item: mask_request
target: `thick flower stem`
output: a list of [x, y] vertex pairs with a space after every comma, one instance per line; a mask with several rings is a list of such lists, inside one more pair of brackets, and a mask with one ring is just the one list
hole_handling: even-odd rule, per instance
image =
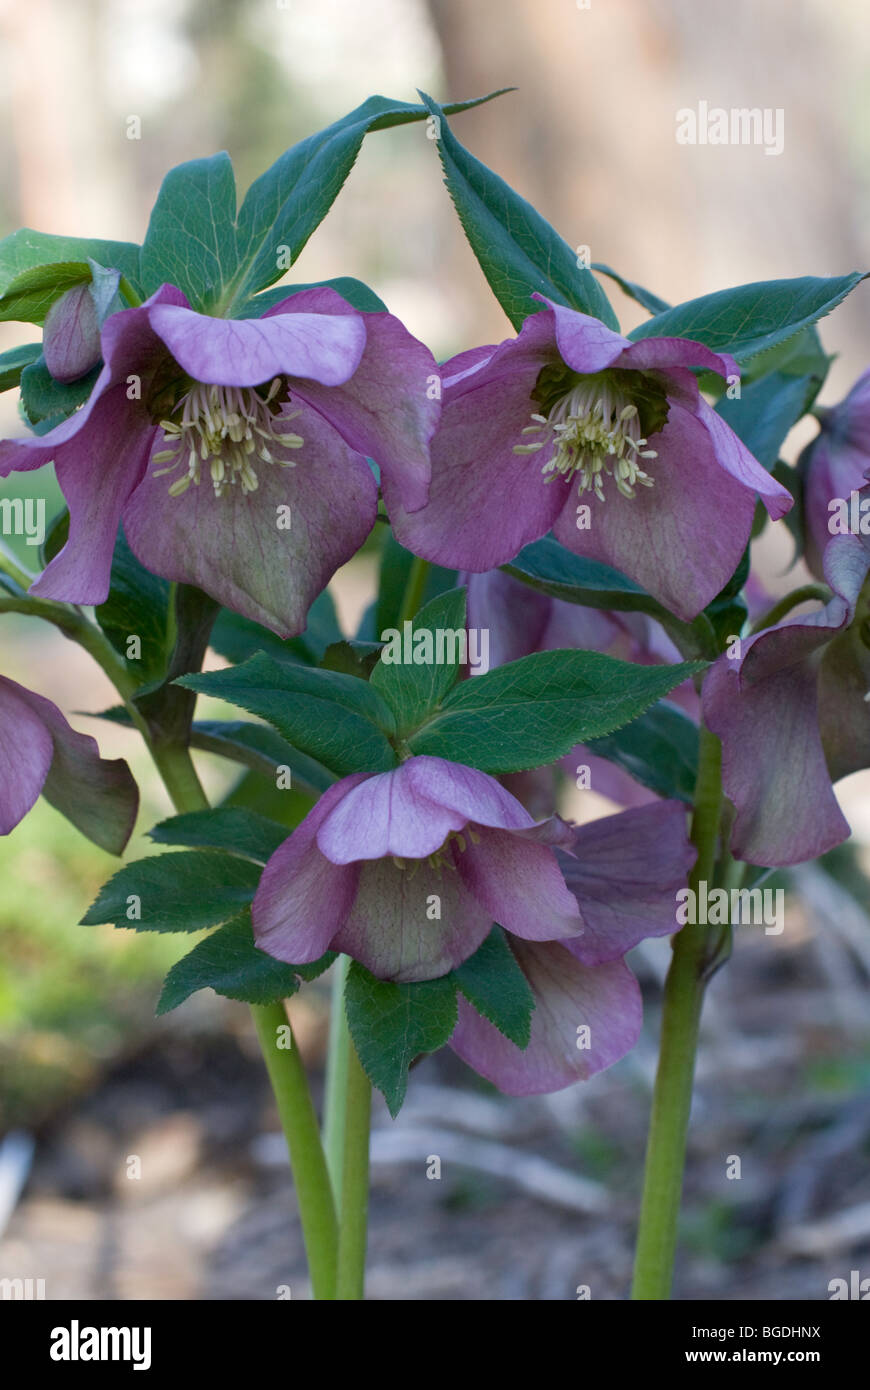
[[288, 1147], [297, 1195], [313, 1293], [317, 1300], [332, 1300], [336, 1297], [337, 1223], [331, 1184], [320, 1139], [318, 1124], [304, 1069], [282, 1003], [276, 1002], [268, 1005], [252, 1006], [252, 1013]]
[[[660, 1053], [653, 1100], [632, 1294], [633, 1300], [668, 1300], [671, 1290], [699, 1027], [705, 987], [723, 943], [722, 934], [701, 924], [687, 924], [674, 936], [672, 960], [665, 985]], [[718, 832], [722, 805], [720, 741], [702, 725], [694, 812], [691, 838], [699, 854], [689, 882], [697, 897], [699, 883], [712, 881], [716, 862]]]
[[344, 1301], [363, 1300], [367, 1233], [371, 1104], [371, 1084], [360, 1063], [352, 1039], [347, 1038], [347, 1091], [341, 1200], [341, 1217], [338, 1242], [337, 1300]]

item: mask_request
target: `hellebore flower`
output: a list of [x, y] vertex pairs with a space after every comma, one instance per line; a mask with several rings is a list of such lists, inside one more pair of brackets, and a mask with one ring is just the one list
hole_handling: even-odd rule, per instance
[[567, 889], [551, 846], [569, 840], [569, 828], [555, 817], [538, 823], [493, 776], [436, 757], [416, 755], [388, 773], [349, 775], [327, 790], [300, 825], [269, 859], [252, 906], [256, 944], [271, 955], [293, 964], [315, 961], [328, 949], [346, 952], [378, 977], [403, 982], [438, 978], [473, 954], [497, 921], [510, 933], [536, 941], [575, 937], [584, 925], [575, 899]]
[[825, 577], [834, 595], [818, 612], [788, 618], [744, 642], [740, 660], [722, 656], [708, 672], [701, 695], [705, 721], [722, 741], [723, 787], [737, 810], [730, 844], [737, 857], [759, 865], [778, 866], [803, 862], [825, 853], [849, 835], [849, 827], [835, 799], [831, 783], [870, 764], [870, 623], [870, 537], [834, 536], [824, 552]]
[[568, 884], [582, 909], [584, 933], [568, 941], [542, 942], [508, 937], [509, 944], [535, 996], [529, 1046], [523, 1050], [509, 1040], [460, 996], [458, 1022], [449, 1044], [468, 1064], [504, 1092], [519, 1095], [554, 1091], [587, 1078], [618, 1060], [634, 1046], [640, 1033], [642, 1006], [638, 983], [622, 957], [642, 939], [675, 933], [675, 892], [684, 886], [696, 854], [687, 837], [685, 808], [678, 802], [667, 801], [606, 817], [573, 830], [570, 854], [555, 850]]
[[0, 675], [0, 835], [9, 834], [34, 805], [40, 794], [92, 841], [112, 853], [120, 855], [132, 831], [138, 807], [138, 788], [124, 760], [102, 760], [95, 740], [73, 730], [55, 704], [9, 679]]
[[[832, 535], [844, 533], [838, 513], [848, 512], [852, 494], [863, 488], [870, 471], [870, 369], [862, 375], [842, 402], [823, 413], [819, 434], [803, 452], [798, 463], [804, 482], [805, 560], [815, 575], [822, 576], [825, 549]], [[870, 533], [870, 502], [865, 511], [867, 532]]]
[[432, 483], [428, 506], [410, 516], [387, 477], [383, 490], [398, 540], [416, 554], [449, 567], [485, 571], [508, 561], [525, 545], [550, 531], [570, 550], [614, 566], [635, 580], [683, 620], [690, 620], [714, 598], [733, 573], [748, 542], [758, 493], [775, 519], [791, 507], [791, 495], [766, 472], [701, 395], [690, 366], [728, 376], [738, 371], [732, 359], [691, 340], [653, 337], [631, 342], [592, 318], [535, 295], [547, 308], [528, 317], [516, 339], [462, 354], [443, 367], [443, 413], [432, 447]]
[[165, 284], [144, 304], [109, 316], [100, 335], [104, 368], [83, 408], [43, 437], [0, 443], [0, 476], [53, 461], [70, 511], [69, 541], [32, 588], [44, 597], [97, 605], [107, 597], [113, 548], [120, 519], [135, 555], [154, 574], [201, 587], [216, 600], [286, 636], [301, 631], [311, 601], [369, 534], [377, 512], [377, 486], [366, 458], [374, 458], [409, 512], [426, 503], [429, 479], [428, 441], [437, 423], [440, 404], [428, 397], [435, 359], [389, 313], [359, 313], [328, 287], [299, 292], [252, 320], [226, 320], [195, 313], [179, 290]]

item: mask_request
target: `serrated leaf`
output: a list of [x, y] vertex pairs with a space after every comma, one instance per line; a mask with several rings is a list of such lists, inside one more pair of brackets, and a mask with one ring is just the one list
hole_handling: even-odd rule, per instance
[[341, 673], [288, 664], [281, 665], [262, 654], [231, 670], [182, 677], [177, 683], [194, 691], [225, 700], [269, 722], [289, 743], [339, 776], [354, 772], [387, 770], [397, 764], [396, 754], [386, 734], [395, 732], [393, 717], [389, 707], [369, 683]]
[[254, 1004], [265, 1004], [290, 997], [297, 992], [302, 981], [314, 979], [336, 959], [334, 953], [327, 953], [316, 962], [299, 966], [289, 965], [275, 959], [257, 948], [254, 941], [249, 910], [245, 910], [201, 941], [168, 972], [156, 1011], [159, 1016], [177, 1007], [197, 991], [208, 987], [225, 997]]
[[675, 705], [662, 701], [619, 730], [602, 738], [588, 740], [589, 751], [608, 760], [624, 770], [640, 783], [662, 797], [682, 800], [689, 804], [693, 802], [697, 771], [699, 735], [697, 726], [691, 718]]
[[618, 329], [618, 321], [601, 287], [590, 270], [579, 263], [577, 254], [530, 204], [461, 145], [448, 126], [445, 110], [423, 92], [419, 93], [438, 124], [436, 142], [442, 165], [445, 182], [468, 240], [490, 286], [514, 327], [518, 329], [525, 318], [542, 307], [530, 297], [536, 291], [559, 303], [600, 319], [613, 329]]
[[212, 630], [209, 646], [234, 664], [239, 664], [258, 652], [262, 652], [276, 660], [314, 664], [320, 661], [328, 647], [342, 638], [334, 603], [328, 590], [324, 590], [315, 600], [307, 614], [307, 624], [303, 633], [294, 638], [283, 639], [254, 621], [227, 609], [222, 609]]
[[222, 850], [243, 856], [263, 865], [288, 836], [287, 827], [247, 809], [223, 807], [180, 814], [158, 823], [147, 834], [156, 843], [178, 846], [203, 847]]
[[[106, 883], [82, 920], [82, 925], [110, 924], [142, 931], [194, 931], [222, 924], [252, 900], [261, 872], [260, 867], [242, 858], [210, 850], [192, 850], [149, 857], [125, 866]], [[128, 917], [128, 910], [137, 910], [129, 901], [132, 897], [138, 901], [139, 916]]]
[[442, 757], [495, 774], [526, 770], [548, 764], [565, 755], [575, 744], [608, 734], [631, 721], [687, 678], [704, 669], [704, 662], [654, 666], [635, 665], [596, 652], [561, 650], [535, 653], [458, 684], [444, 700], [440, 712], [407, 740], [412, 753]]
[[354, 960], [349, 969], [345, 993], [345, 1006], [350, 1033], [361, 1064], [372, 1083], [384, 1096], [391, 1114], [395, 1119], [405, 1098], [409, 1066], [418, 1055], [434, 1052], [447, 1042], [457, 1021], [456, 986], [450, 976], [417, 984], [399, 984], [378, 980]]
[[236, 230], [236, 184], [231, 161], [225, 151], [210, 157], [192, 160], [175, 167], [165, 176], [152, 211], [141, 254], [141, 280], [147, 295], [152, 295], [165, 282], [181, 289], [194, 309], [206, 312], [219, 306], [226, 285], [231, 282], [238, 268], [238, 254]]
[[[457, 588], [440, 595], [422, 608], [415, 618], [404, 623], [402, 629], [386, 629], [386, 646], [371, 675], [371, 685], [382, 694], [393, 710], [399, 737], [409, 730], [417, 727], [440, 702], [457, 679], [461, 669], [464, 648], [467, 656], [466, 611], [466, 589]], [[426, 637], [418, 646], [417, 634], [428, 634], [431, 651], [425, 648]], [[398, 652], [401, 661], [389, 661], [387, 657]], [[430, 658], [418, 662], [417, 655]]]
[[23, 228], [0, 240], [0, 294], [5, 294], [12, 282], [25, 271], [33, 268], [64, 263], [84, 263], [91, 259], [105, 267], [117, 269], [134, 284], [138, 284], [139, 246], [132, 243], [53, 235], [39, 232], [29, 228]]
[[530, 986], [510, 948], [502, 928], [496, 925], [476, 953], [451, 972], [457, 987], [476, 1010], [519, 1048], [525, 1049], [530, 1042], [532, 1014], [535, 1008], [535, 998]]
[[33, 343], [14, 348], [0, 354], [0, 391], [5, 391], [18, 386], [23, 370], [38, 360], [42, 354], [42, 348], [41, 343]]
[[307, 290], [325, 288], [333, 289], [355, 308], [363, 312], [387, 312], [387, 306], [371, 288], [353, 277], [338, 277], [328, 280], [316, 282], [282, 284], [273, 289], [264, 291], [238, 306], [233, 317], [244, 318], [257, 318], [287, 298]]
[[715, 351], [729, 352], [739, 364], [789, 339], [836, 307], [866, 275], [862, 272], [855, 272], [844, 276], [823, 278], [813, 277], [757, 282], [724, 290], [692, 300], [660, 313], [631, 332], [628, 337], [635, 340], [655, 336], [688, 338], [702, 342]]

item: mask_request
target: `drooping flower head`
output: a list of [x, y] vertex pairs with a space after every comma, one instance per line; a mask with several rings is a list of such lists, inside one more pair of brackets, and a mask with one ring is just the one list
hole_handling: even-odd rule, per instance
[[171, 580], [197, 585], [222, 603], [286, 636], [303, 629], [307, 608], [338, 567], [354, 554], [375, 522], [378, 488], [366, 458], [373, 458], [411, 512], [426, 502], [429, 478], [428, 444], [440, 406], [427, 386], [436, 371], [431, 355], [389, 313], [359, 313], [330, 288], [303, 291], [275, 306], [260, 319], [225, 320], [193, 312], [179, 290], [165, 285], [142, 306], [112, 314], [100, 334], [104, 367], [87, 402], [76, 414], [42, 437], [0, 444], [0, 476], [53, 461], [70, 511], [69, 541], [34, 585], [34, 593], [57, 599], [96, 605], [107, 597], [114, 542], [122, 518], [130, 545], [146, 568]]
[[764, 866], [792, 865], [818, 857], [846, 838], [850, 832], [833, 791], [831, 783], [870, 764], [870, 538], [848, 535], [831, 538], [825, 551], [824, 570], [833, 598], [817, 611], [788, 618], [744, 642], [740, 660], [722, 656], [705, 678], [702, 701], [705, 722], [722, 740], [723, 790], [737, 808], [730, 844], [736, 857]]
[[736, 378], [735, 361], [696, 342], [673, 338], [625, 339], [595, 319], [536, 296], [547, 308], [527, 318], [517, 338], [459, 355], [443, 368], [443, 415], [432, 449], [433, 477], [428, 507], [409, 516], [386, 481], [385, 492], [397, 536], [411, 551], [448, 566], [484, 572], [510, 560], [524, 545], [552, 531], [572, 551], [608, 563], [634, 579], [681, 618], [689, 620], [711, 601], [733, 574], [749, 538], [757, 494], [775, 519], [792, 505], [788, 491], [772, 479], [700, 393], [692, 366]]
[[89, 838], [111, 853], [120, 854], [133, 830], [138, 804], [138, 789], [125, 761], [101, 759], [96, 741], [73, 730], [55, 704], [5, 677], [0, 677], [0, 835], [9, 834], [31, 809], [41, 794]]

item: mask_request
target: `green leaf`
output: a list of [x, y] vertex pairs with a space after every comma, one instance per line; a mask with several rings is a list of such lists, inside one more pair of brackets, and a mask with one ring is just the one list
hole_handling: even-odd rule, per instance
[[100, 371], [100, 365], [96, 366], [83, 377], [71, 383], [62, 383], [51, 377], [41, 353], [39, 357], [22, 371], [20, 381], [22, 407], [26, 417], [33, 426], [48, 421], [55, 423], [73, 414], [89, 397]]
[[689, 804], [693, 803], [698, 759], [698, 727], [692, 719], [675, 705], [661, 701], [629, 724], [605, 737], [587, 740], [589, 751], [604, 758], [620, 767], [637, 781], [661, 797], [679, 799]]
[[106, 883], [82, 920], [83, 925], [108, 923], [141, 931], [194, 931], [221, 924], [237, 914], [253, 897], [261, 872], [260, 867], [242, 858], [209, 850], [196, 849], [146, 858], [125, 866]]
[[525, 318], [542, 307], [530, 297], [536, 291], [561, 304], [600, 319], [614, 330], [619, 324], [604, 292], [592, 272], [579, 263], [577, 254], [530, 204], [461, 145], [448, 126], [445, 111], [423, 92], [419, 93], [437, 122], [437, 144], [446, 184], [468, 240], [490, 286], [515, 328], [519, 329]]
[[[393, 710], [399, 737], [409, 730], [416, 728], [439, 703], [458, 678], [467, 641], [466, 624], [466, 589], [457, 588], [440, 595], [422, 608], [414, 619], [406, 621], [401, 631], [397, 628], [385, 629], [387, 645], [371, 675], [371, 685], [382, 694]], [[385, 659], [397, 648], [401, 658], [398, 662]], [[417, 645], [417, 634], [428, 634], [428, 639]]]
[[303, 633], [291, 639], [282, 639], [254, 621], [223, 608], [214, 624], [209, 645], [221, 655], [235, 664], [241, 663], [258, 652], [263, 652], [277, 661], [301, 662], [305, 664], [318, 664], [328, 647], [343, 638], [329, 590], [324, 590], [313, 603], [307, 617], [307, 626]]
[[406, 1093], [409, 1066], [417, 1056], [435, 1051], [448, 1042], [457, 1021], [456, 986], [450, 976], [417, 984], [399, 984], [378, 980], [354, 960], [348, 973], [345, 996], [346, 1013], [351, 1036], [362, 1066], [372, 1083], [384, 1096], [393, 1119], [398, 1114]]
[[609, 610], [642, 612], [665, 622], [669, 615], [661, 604], [618, 570], [600, 562], [573, 554], [551, 537], [546, 537], [525, 547], [511, 563], [501, 567], [508, 573], [535, 589], [552, 597], [584, 606]]
[[147, 834], [156, 843], [178, 846], [203, 847], [224, 850], [264, 864], [288, 836], [287, 827], [247, 809], [224, 807], [185, 813], [167, 819], [154, 826]]
[[42, 354], [42, 343], [33, 343], [17, 347], [0, 354], [0, 391], [5, 391], [14, 387], [18, 386], [23, 370], [38, 360]]
[[341, 672], [368, 681], [381, 653], [381, 644], [353, 639], [333, 643], [326, 651], [320, 664], [323, 669]]
[[235, 704], [272, 724], [292, 745], [339, 776], [354, 772], [387, 770], [396, 765], [396, 756], [386, 734], [395, 732], [391, 710], [369, 683], [344, 674], [289, 664], [280, 665], [261, 653], [239, 667], [225, 671], [186, 676], [176, 682], [184, 687]]
[[0, 321], [15, 321], [42, 324], [51, 305], [66, 292], [77, 285], [91, 281], [91, 268], [87, 261], [75, 262], [64, 262], [33, 267], [24, 271], [13, 279], [0, 299]]
[[274, 783], [278, 767], [290, 767], [293, 788], [309, 788], [320, 793], [334, 783], [337, 776], [315, 760], [303, 754], [289, 743], [275, 730], [267, 725], [239, 721], [201, 720], [192, 725], [191, 746], [230, 759], [266, 776]]
[[782, 444], [791, 428], [800, 420], [813, 403], [822, 383], [820, 379], [811, 375], [796, 377], [773, 372], [743, 388], [739, 399], [720, 399], [716, 410], [763, 466], [770, 470], [778, 459]]
[[724, 290], [692, 300], [660, 313], [631, 332], [628, 336], [635, 340], [655, 336], [688, 338], [702, 342], [715, 351], [729, 352], [739, 364], [787, 340], [828, 313], [840, 303], [865, 276], [861, 271], [844, 276], [823, 278], [813, 277], [757, 282]]
[[530, 1042], [532, 1014], [535, 1008], [535, 999], [530, 986], [510, 948], [502, 928], [496, 925], [476, 953], [452, 971], [452, 977], [461, 992], [477, 1011], [519, 1048], [525, 1049]]
[[226, 285], [230, 283], [238, 268], [236, 228], [236, 188], [232, 164], [228, 155], [223, 152], [210, 157], [189, 161], [174, 168], [166, 175], [153, 208], [141, 255], [141, 280], [147, 295], [151, 295], [166, 281], [183, 291], [194, 309], [206, 312], [219, 306]]
[[529, 770], [557, 760], [578, 743], [607, 734], [631, 721], [680, 683], [706, 666], [701, 662], [643, 667], [594, 652], [560, 650], [536, 653], [459, 683], [446, 698], [439, 713], [407, 741], [413, 753], [443, 757], [493, 774]]
[[39, 267], [95, 261], [101, 266], [117, 269], [133, 284], [137, 284], [140, 248], [132, 243], [52, 235], [39, 232], [29, 228], [23, 228], [0, 240], [0, 294], [5, 294], [14, 280], [25, 271]]
[[636, 301], [651, 314], [658, 314], [668, 310], [671, 306], [665, 301], [636, 283], [626, 279], [605, 263], [593, 262], [590, 268], [609, 277], [617, 283], [626, 295]]
[[284, 284], [255, 296], [239, 306], [233, 316], [240, 318], [257, 318], [287, 298], [306, 290], [322, 288], [333, 289], [355, 308], [363, 312], [387, 312], [387, 307], [377, 294], [361, 281], [352, 277], [337, 277], [329, 280], [317, 282]]
[[[112, 564], [109, 598], [95, 609], [95, 617], [106, 636], [139, 681], [140, 688], [159, 680], [165, 675], [171, 652], [170, 619], [170, 587], [167, 581], [152, 574], [141, 565], [127, 543], [123, 527], [119, 528]], [[142, 655], [138, 658], [129, 656], [131, 636], [139, 639]]]
[[[392, 531], [388, 531], [381, 554], [377, 600], [372, 615], [371, 638], [379, 640], [384, 629], [396, 626], [401, 614], [404, 597], [415, 557], [396, 541]], [[431, 563], [427, 571], [422, 601], [426, 603], [441, 593], [456, 586], [457, 572]]]
[[[329, 211], [352, 168], [366, 133], [426, 119], [426, 108], [374, 95], [339, 121], [288, 149], [249, 189], [238, 215], [239, 272], [232, 288], [234, 301], [245, 300], [275, 282], [298, 257], [309, 237]], [[477, 107], [502, 93], [497, 91], [485, 97], [452, 105], [448, 110], [458, 112]]]
[[313, 979], [327, 968], [335, 958], [334, 953], [327, 953], [316, 962], [299, 966], [289, 965], [275, 959], [256, 947], [251, 926], [250, 911], [246, 910], [201, 941], [168, 972], [156, 1011], [159, 1016], [177, 1007], [197, 991], [208, 987], [225, 997], [254, 1004], [265, 1004], [294, 995], [303, 981]]

